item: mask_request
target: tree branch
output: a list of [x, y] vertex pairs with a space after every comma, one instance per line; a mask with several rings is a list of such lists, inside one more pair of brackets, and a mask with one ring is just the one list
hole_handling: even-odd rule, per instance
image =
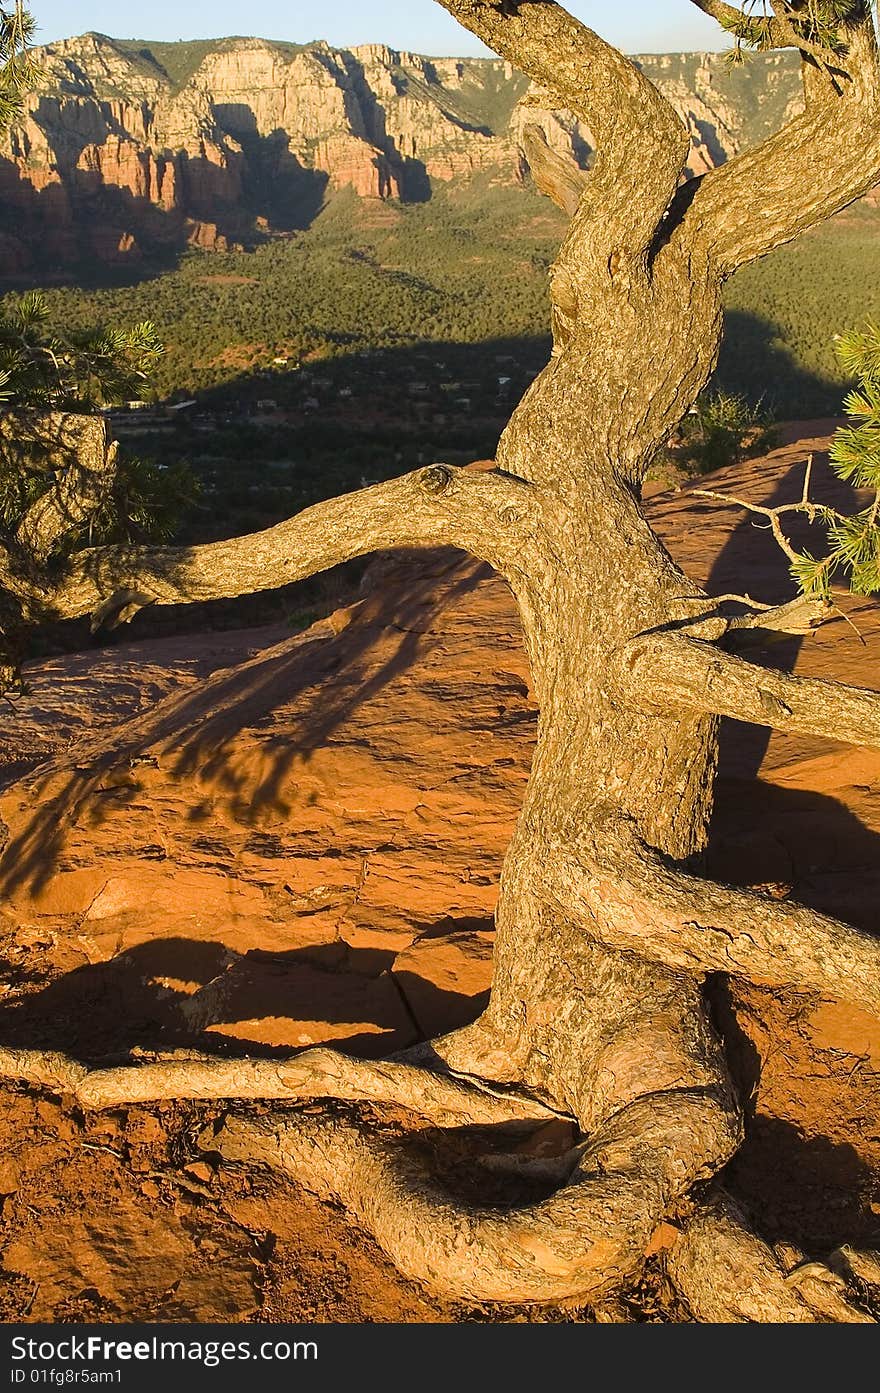
[[[835, 611], [834, 605], [823, 599], [799, 594], [795, 599], [776, 606], [760, 606], [757, 612], [732, 617], [728, 622], [728, 641], [736, 642], [734, 635], [747, 631], [759, 631], [759, 635], [806, 635], [812, 633], [830, 618]], [[748, 602], [754, 607], [755, 601]]]
[[571, 110], [587, 123], [598, 148], [590, 182], [596, 189], [596, 203], [605, 218], [615, 202], [629, 211], [629, 229], [633, 242], [652, 236], [678, 184], [689, 149], [689, 136], [671, 104], [633, 62], [551, 0], [438, 0], [447, 11], [487, 45], [557, 97], [559, 107]]
[[578, 167], [573, 158], [566, 158], [550, 148], [544, 130], [536, 124], [529, 124], [523, 129], [522, 146], [533, 179], [537, 187], [568, 215], [573, 216], [588, 183], [588, 175]]
[[822, 1264], [802, 1262], [786, 1274], [772, 1248], [757, 1237], [739, 1206], [719, 1189], [690, 1216], [669, 1255], [668, 1272], [698, 1320], [709, 1323], [800, 1323], [822, 1321], [849, 1323], [874, 1323], [873, 1318], [855, 1302], [844, 1281]]
[[699, 1179], [715, 1173], [742, 1140], [739, 1113], [722, 1090], [678, 1089], [639, 1098], [607, 1120], [571, 1158], [570, 1177], [559, 1189], [538, 1202], [493, 1208], [464, 1203], [441, 1185], [415, 1147], [371, 1132], [345, 1117], [291, 1117], [289, 1113], [257, 1118], [230, 1116], [216, 1134], [202, 1133], [199, 1144], [228, 1161], [265, 1164], [292, 1174], [300, 1184], [323, 1199], [340, 1201], [373, 1236], [400, 1270], [441, 1294], [478, 1302], [593, 1300], [618, 1289], [642, 1269], [650, 1236], [673, 1204]]
[[99, 622], [121, 612], [127, 617], [145, 604], [190, 603], [277, 588], [372, 551], [409, 546], [452, 545], [466, 550], [503, 571], [528, 547], [528, 530], [539, 514], [534, 487], [501, 471], [474, 472], [437, 464], [393, 480], [318, 504], [265, 531], [189, 548], [159, 547], [105, 547], [79, 552], [56, 582], [28, 582], [12, 572], [8, 556], [6, 579], [0, 569], [0, 582], [18, 596], [29, 620], [95, 615]]
[[809, 488], [812, 459], [811, 455], [807, 463], [802, 497], [798, 502], [771, 506], [758, 504], [746, 499], [713, 490], [703, 489], [692, 489], [693, 496], [708, 498], [766, 518], [775, 541], [789, 561], [796, 564], [806, 559], [792, 545], [783, 531], [780, 519], [789, 514], [805, 514], [810, 524], [819, 519], [825, 522], [843, 521], [846, 516], [831, 506], [812, 502], [809, 497]]
[[0, 414], [0, 463], [9, 474], [38, 471], [46, 474], [47, 490], [27, 509], [16, 530], [16, 542], [24, 555], [39, 562], [45, 561], [63, 536], [86, 522], [105, 499], [114, 471], [118, 445], [110, 439], [107, 423], [103, 417], [71, 412], [20, 410]]
[[685, 131], [672, 106], [632, 61], [552, 0], [438, 0], [451, 15], [495, 51], [559, 98], [559, 105], [576, 113], [586, 121], [599, 146], [615, 146], [631, 166], [640, 158], [645, 161], [645, 146], [632, 153], [632, 126], [638, 126], [640, 140], [648, 141], [649, 152], [671, 139], [679, 142]]
[[743, 22], [746, 18], [743, 11], [733, 4], [726, 3], [726, 0], [690, 0], [694, 5], [704, 13], [713, 18], [724, 28], [730, 32], [734, 32], [734, 26]]
[[115, 472], [118, 444], [110, 438], [105, 418], [72, 414], [59, 418], [59, 432], [65, 443], [52, 462], [57, 465], [51, 488], [31, 505], [17, 528], [16, 541], [35, 561], [44, 562], [64, 536], [87, 523], [105, 500]]
[[840, 55], [815, 43], [805, 36], [798, 33], [791, 21], [783, 14], [760, 16], [746, 16], [742, 10], [724, 0], [690, 0], [696, 7], [709, 16], [716, 19], [724, 29], [735, 35], [738, 27], [747, 21], [762, 28], [764, 39], [761, 50], [794, 48], [820, 62], [839, 67], [841, 59]]
[[[873, 20], [868, 6], [863, 18], [841, 27], [847, 51], [834, 59], [843, 76], [839, 82], [807, 83], [810, 99], [806, 111], [785, 125], [782, 130], [695, 182], [696, 188], [675, 235], [693, 239], [709, 251], [724, 276], [794, 237], [866, 193], [880, 178], [880, 71]], [[817, 70], [813, 59], [803, 68], [805, 80]]]
[[640, 636], [626, 645], [618, 659], [618, 669], [629, 696], [644, 707], [714, 714], [790, 733], [814, 735], [880, 750], [880, 692], [819, 679], [798, 677], [748, 662], [706, 642], [677, 633], [655, 633]]
[[588, 830], [576, 832], [548, 848], [541, 866], [541, 882], [549, 903], [583, 925], [586, 932], [611, 948], [632, 952], [693, 975], [721, 971], [767, 985], [819, 992], [880, 1016], [880, 939], [794, 903], [776, 901], [761, 893], [702, 880], [687, 874], [641, 841], [633, 824], [618, 815], [599, 816]]

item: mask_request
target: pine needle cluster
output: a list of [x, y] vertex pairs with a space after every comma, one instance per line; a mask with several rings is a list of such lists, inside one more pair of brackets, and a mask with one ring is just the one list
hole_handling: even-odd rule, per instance
[[[103, 326], [73, 331], [51, 325], [45, 299], [35, 291], [14, 299], [0, 315], [0, 408], [91, 413], [102, 407], [130, 400], [144, 400], [151, 392], [150, 375], [164, 352], [154, 325], [146, 321], [124, 329]], [[193, 503], [198, 491], [194, 475], [184, 462], [163, 466], [119, 450], [111, 483], [104, 497], [83, 526], [67, 529], [57, 549], [64, 554], [84, 545], [170, 539], [183, 512]], [[31, 459], [0, 456], [0, 533], [12, 534], [30, 506], [51, 486], [46, 463], [36, 448]]]
[[838, 336], [835, 347], [844, 369], [857, 380], [857, 386], [844, 398], [844, 410], [854, 423], [837, 429], [828, 454], [836, 476], [859, 491], [869, 491], [874, 495], [866, 507], [849, 516], [822, 505], [810, 505], [827, 527], [828, 551], [821, 559], [806, 553], [791, 561], [791, 572], [803, 593], [827, 599], [834, 576], [845, 578], [852, 592], [861, 595], [880, 594], [880, 325], [869, 322], [865, 328]]
[[102, 326], [80, 330], [64, 330], [50, 324], [46, 299], [34, 290], [13, 300], [0, 315], [0, 398], [23, 406], [85, 411], [131, 399], [141, 399], [149, 386], [149, 376], [164, 351], [154, 325], [149, 320], [124, 329]]
[[35, 22], [20, 0], [16, 0], [14, 7], [0, 6], [0, 132], [9, 128], [22, 114], [26, 95], [38, 84], [43, 75], [39, 66], [33, 59], [30, 49], [35, 33]]
[[809, 47], [808, 51], [819, 51], [830, 57], [845, 54], [847, 48], [841, 27], [862, 17], [866, 10], [865, 0], [799, 0], [798, 4], [785, 0], [775, 0], [772, 6], [765, 0], [747, 0], [739, 17], [720, 20], [721, 26], [733, 35], [736, 43], [729, 56], [733, 63], [742, 62], [746, 50], [765, 51], [778, 45], [778, 24], [774, 33], [773, 19], [782, 21], [791, 34], [792, 44], [799, 38]]

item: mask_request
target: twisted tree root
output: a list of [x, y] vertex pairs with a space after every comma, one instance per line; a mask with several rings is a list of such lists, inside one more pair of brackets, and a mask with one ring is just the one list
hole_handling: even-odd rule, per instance
[[668, 1273], [699, 1321], [717, 1323], [816, 1323], [875, 1323], [873, 1317], [854, 1301], [845, 1280], [820, 1263], [799, 1263], [786, 1275], [772, 1249], [753, 1232], [738, 1205], [721, 1190], [695, 1211], [667, 1258]]
[[[277, 1112], [262, 1118], [231, 1118], [204, 1144], [228, 1160], [266, 1163], [290, 1172], [303, 1186], [325, 1198], [339, 1199], [372, 1234], [400, 1269], [442, 1295], [475, 1300], [543, 1302], [598, 1297], [618, 1290], [641, 1269], [649, 1239], [671, 1204], [699, 1178], [713, 1174], [740, 1142], [740, 1118], [725, 1094], [721, 1103], [712, 1091], [693, 1089], [643, 1097], [617, 1113], [588, 1144], [543, 1167], [545, 1178], [563, 1183], [548, 1199], [528, 1207], [510, 1210], [466, 1207], [441, 1190], [421, 1162], [400, 1145], [342, 1119]], [[290, 1061], [225, 1059], [197, 1056], [91, 1071], [68, 1056], [42, 1051], [0, 1049], [0, 1075], [26, 1080], [72, 1096], [86, 1109], [174, 1098], [303, 1099], [324, 1098], [391, 1103], [408, 1108], [441, 1127], [551, 1120], [560, 1114], [536, 1100], [520, 1097], [478, 1080], [463, 1080], [398, 1061], [356, 1061], [329, 1049], [310, 1050]]]
[[650, 1237], [670, 1207], [700, 1176], [712, 1174], [740, 1140], [739, 1120], [709, 1091], [684, 1090], [640, 1099], [617, 1113], [575, 1157], [568, 1181], [542, 1202], [510, 1210], [473, 1207], [455, 1200], [432, 1178], [424, 1162], [410, 1154], [404, 1144], [371, 1134], [346, 1119], [274, 1115], [261, 1118], [229, 1117], [217, 1135], [203, 1136], [202, 1144], [228, 1161], [266, 1164], [288, 1172], [304, 1187], [324, 1199], [338, 1199], [376, 1239], [398, 1269], [442, 1296], [479, 1301], [544, 1303], [594, 1299], [620, 1289], [642, 1269]]
[[[613, 1116], [589, 1142], [560, 1157], [533, 1162], [511, 1157], [488, 1157], [486, 1165], [540, 1176], [560, 1187], [539, 1203], [510, 1209], [467, 1206], [450, 1196], [406, 1144], [372, 1132], [344, 1118], [277, 1111], [264, 1118], [228, 1116], [218, 1133], [205, 1132], [200, 1143], [227, 1161], [266, 1164], [285, 1171], [320, 1198], [339, 1200], [374, 1237], [400, 1270], [442, 1296], [473, 1300], [540, 1303], [599, 1300], [622, 1290], [641, 1270], [652, 1233], [695, 1181], [713, 1174], [741, 1141], [739, 1117], [726, 1097], [693, 1088], [642, 1097]], [[93, 1071], [60, 1052], [0, 1048], [0, 1076], [21, 1079], [76, 1098], [88, 1110], [167, 1099], [331, 1099], [400, 1105], [441, 1128], [547, 1121], [560, 1115], [543, 1103], [476, 1080], [432, 1072], [403, 1060], [363, 1062], [320, 1047], [287, 1061], [187, 1056]], [[787, 1275], [730, 1198], [720, 1192], [691, 1216], [668, 1260], [669, 1275], [700, 1321], [872, 1323], [873, 1317], [854, 1301], [844, 1278], [819, 1263], [800, 1263]]]
[[[740, 1141], [739, 1119], [726, 1097], [722, 1105], [710, 1091], [694, 1089], [648, 1096], [619, 1111], [586, 1146], [544, 1166], [544, 1174], [562, 1187], [541, 1203], [513, 1210], [467, 1207], [447, 1195], [406, 1147], [343, 1119], [279, 1112], [263, 1118], [233, 1117], [203, 1143], [228, 1160], [266, 1163], [291, 1173], [307, 1190], [341, 1201], [372, 1234], [400, 1269], [442, 1295], [475, 1300], [547, 1302], [595, 1297], [618, 1290], [641, 1269], [649, 1238], [669, 1207], [698, 1177], [712, 1175]], [[560, 1115], [537, 1100], [519, 1097], [493, 1085], [437, 1073], [399, 1061], [356, 1061], [329, 1049], [310, 1050], [290, 1061], [225, 1059], [197, 1056], [90, 1071], [69, 1056], [41, 1051], [0, 1049], [0, 1073], [70, 1094], [86, 1109], [172, 1098], [303, 1099], [323, 1098], [390, 1103], [408, 1108], [440, 1128], [548, 1120]]]
[[289, 1060], [226, 1058], [198, 1055], [92, 1070], [66, 1055], [47, 1051], [0, 1048], [0, 1076], [38, 1084], [57, 1092], [71, 1094], [86, 1109], [97, 1109], [169, 1099], [245, 1099], [260, 1100], [328, 1098], [393, 1104], [412, 1109], [439, 1126], [551, 1119], [561, 1114], [540, 1101], [473, 1078], [461, 1079], [396, 1060], [374, 1062], [354, 1059], [328, 1048], [311, 1049]]

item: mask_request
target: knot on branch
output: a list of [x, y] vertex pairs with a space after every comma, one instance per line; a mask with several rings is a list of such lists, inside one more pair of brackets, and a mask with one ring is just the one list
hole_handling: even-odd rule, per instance
[[572, 156], [564, 156], [550, 148], [545, 131], [538, 124], [530, 123], [524, 127], [522, 135], [522, 150], [535, 183], [539, 189], [571, 217], [575, 212], [587, 185], [587, 176]]
[[522, 510], [513, 505], [506, 505], [498, 513], [499, 520], [505, 525], [512, 526], [521, 521], [523, 515]]
[[444, 493], [451, 484], [453, 477], [453, 471], [449, 466], [442, 464], [436, 464], [424, 469], [419, 476], [419, 483], [422, 489], [429, 494], [436, 495]]
[[91, 615], [90, 631], [94, 633], [102, 626], [111, 629], [128, 622], [143, 608], [153, 602], [155, 597], [142, 591], [129, 588], [121, 588], [114, 591]]

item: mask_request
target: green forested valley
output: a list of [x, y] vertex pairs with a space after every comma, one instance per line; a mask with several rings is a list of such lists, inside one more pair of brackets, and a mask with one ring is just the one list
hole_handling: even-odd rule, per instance
[[[336, 194], [307, 230], [270, 239], [251, 253], [185, 252], [175, 264], [116, 273], [82, 271], [74, 282], [46, 288], [52, 317], [70, 326], [154, 320], [167, 347], [154, 382], [158, 398], [197, 396], [197, 407], [179, 413], [173, 430], [138, 430], [138, 447], [161, 459], [186, 455], [202, 481], [202, 499], [185, 530], [199, 537], [264, 525], [321, 497], [438, 457], [459, 461], [491, 455], [507, 414], [549, 353], [547, 270], [564, 227], [563, 216], [533, 191], [495, 186], [486, 177], [438, 190], [426, 204], [404, 205], [358, 199], [351, 191]], [[764, 402], [779, 419], [839, 413], [845, 383], [833, 350], [833, 335], [880, 314], [880, 211], [863, 204], [737, 275], [726, 288], [727, 328], [716, 384]]]
[[[111, 271], [90, 285], [87, 269], [78, 283], [48, 289], [53, 315], [71, 325], [154, 319], [168, 348], [155, 383], [162, 396], [233, 383], [270, 365], [275, 356], [312, 360], [345, 356], [366, 349], [393, 349], [440, 341], [475, 344], [495, 337], [544, 336], [547, 332], [547, 270], [564, 227], [564, 218], [536, 194], [475, 180], [466, 188], [440, 190], [427, 203], [410, 206], [361, 200], [349, 191], [337, 194], [308, 230], [273, 239], [250, 253], [186, 252], [174, 267], [127, 270], [114, 285]], [[842, 380], [833, 352], [833, 334], [877, 312], [880, 304], [880, 211], [859, 204], [825, 226], [738, 273], [727, 288], [728, 326], [720, 376], [725, 384], [764, 394], [780, 415], [810, 415], [836, 408]]]

